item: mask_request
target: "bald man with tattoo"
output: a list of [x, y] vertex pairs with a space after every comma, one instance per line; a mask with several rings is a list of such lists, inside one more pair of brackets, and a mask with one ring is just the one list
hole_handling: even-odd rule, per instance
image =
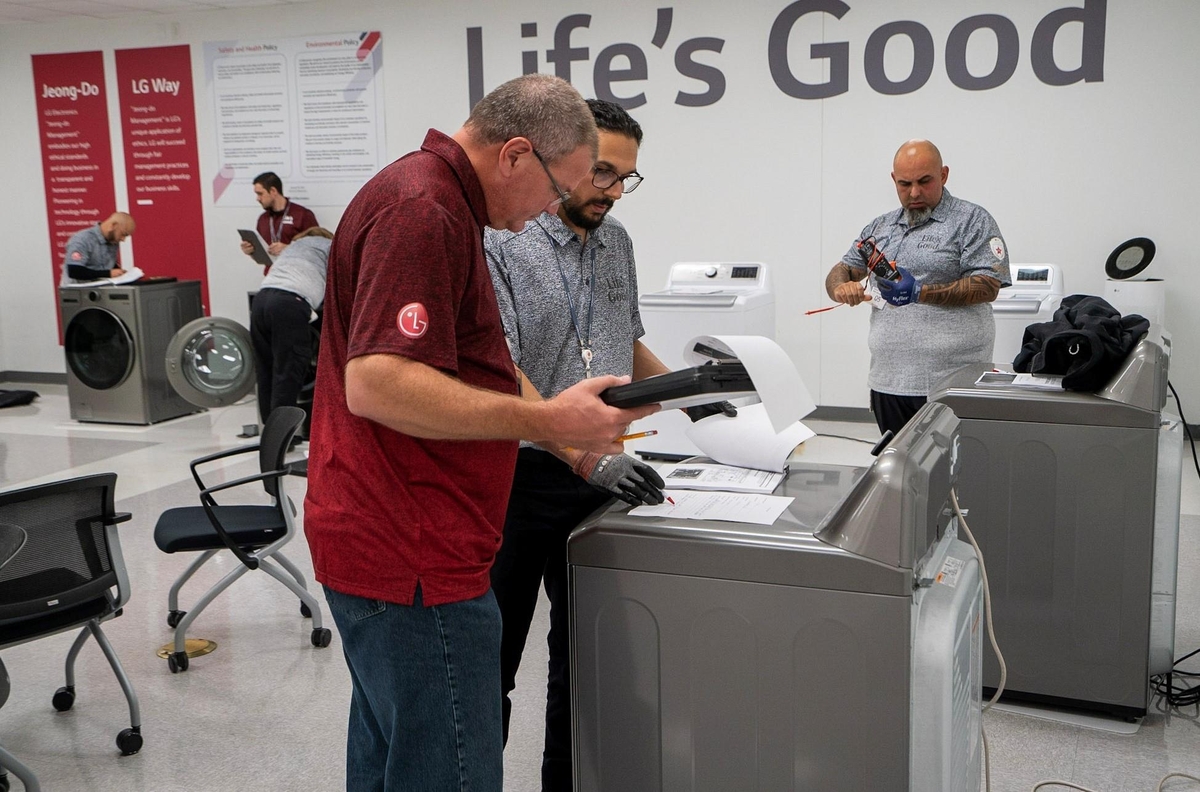
[[929, 391], [940, 379], [963, 365], [992, 361], [995, 327], [990, 304], [1002, 287], [1011, 285], [1007, 247], [995, 220], [984, 208], [952, 196], [945, 188], [949, 170], [935, 144], [925, 140], [909, 140], [896, 152], [891, 175], [902, 207], [877, 218], [864, 228], [858, 241], [871, 237], [886, 258], [896, 264], [896, 280], [882, 279], [869, 271], [863, 247], [855, 243], [829, 273], [824, 284], [832, 300], [854, 306], [867, 302], [873, 306], [868, 340], [871, 362], [868, 378], [871, 407], [881, 432], [898, 432], [926, 401]]

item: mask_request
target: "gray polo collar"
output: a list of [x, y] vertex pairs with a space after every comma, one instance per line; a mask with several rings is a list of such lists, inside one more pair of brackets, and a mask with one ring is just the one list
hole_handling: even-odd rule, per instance
[[[578, 241], [578, 235], [555, 213], [545, 212], [533, 221], [538, 223], [560, 248], [568, 245], [574, 240]], [[601, 225], [595, 229], [588, 232], [588, 240], [593, 241], [602, 248], [607, 246], [609, 229], [608, 218], [610, 214], [606, 213]]]
[[[931, 221], [946, 222], [951, 212], [951, 206], [956, 200], [947, 189], [944, 188], [942, 197], [938, 204], [934, 208], [929, 218], [922, 225]], [[907, 223], [904, 218], [904, 210], [902, 208], [897, 211], [894, 224], [908, 228]]]

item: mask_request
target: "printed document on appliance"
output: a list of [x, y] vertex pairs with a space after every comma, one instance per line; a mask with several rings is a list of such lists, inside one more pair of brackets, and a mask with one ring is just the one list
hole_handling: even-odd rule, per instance
[[660, 471], [667, 489], [676, 488], [696, 490], [770, 494], [783, 479], [784, 473], [718, 464], [704, 457], [695, 458], [672, 465]]
[[773, 524], [795, 498], [768, 495], [720, 492], [706, 492], [668, 489], [663, 493], [675, 500], [674, 504], [667, 501], [655, 506], [639, 506], [628, 512], [634, 516], [663, 517], [694, 520], [711, 520], [768, 525]]

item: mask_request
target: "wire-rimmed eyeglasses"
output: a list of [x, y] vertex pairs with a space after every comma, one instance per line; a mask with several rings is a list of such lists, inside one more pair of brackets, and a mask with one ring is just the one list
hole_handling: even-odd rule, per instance
[[631, 193], [640, 185], [644, 177], [635, 170], [624, 175], [620, 175], [610, 169], [597, 167], [593, 170], [592, 185], [600, 190], [607, 190], [617, 182], [622, 182], [622, 193]]
[[570, 193], [560, 188], [549, 169], [546, 162], [535, 147], [532, 151], [544, 170], [554, 190], [559, 197], [551, 206], [556, 206], [565, 203], [570, 197]]

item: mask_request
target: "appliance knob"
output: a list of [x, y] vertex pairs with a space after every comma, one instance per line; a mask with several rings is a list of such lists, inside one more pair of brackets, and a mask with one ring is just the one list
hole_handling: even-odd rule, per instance
[[717, 266], [711, 266], [706, 269], [704, 274], [708, 278], [715, 278], [719, 271]]

